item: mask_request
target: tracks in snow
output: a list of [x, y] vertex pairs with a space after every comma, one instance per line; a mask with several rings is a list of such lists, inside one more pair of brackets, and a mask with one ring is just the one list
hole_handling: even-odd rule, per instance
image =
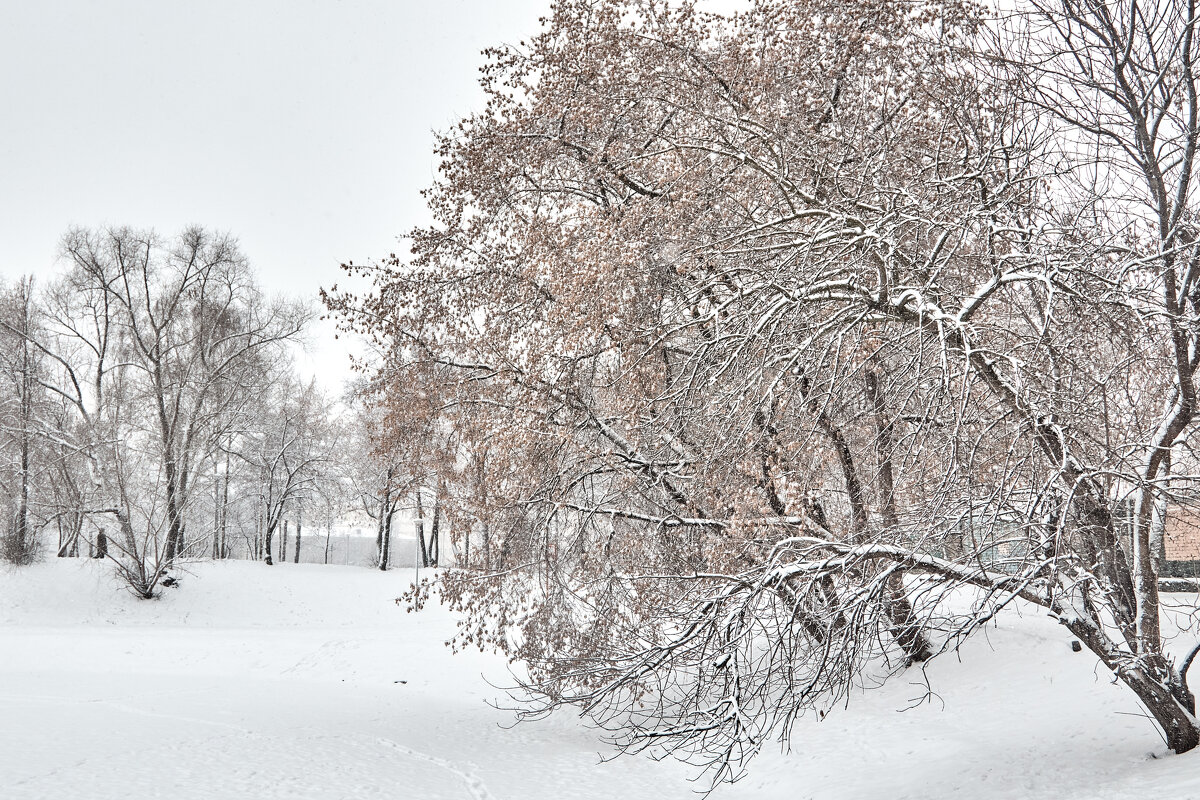
[[421, 752], [387, 739], [379, 738], [379, 743], [392, 748], [406, 755], [435, 765], [455, 775], [462, 781], [473, 800], [496, 800], [482, 779], [470, 770], [445, 759]]

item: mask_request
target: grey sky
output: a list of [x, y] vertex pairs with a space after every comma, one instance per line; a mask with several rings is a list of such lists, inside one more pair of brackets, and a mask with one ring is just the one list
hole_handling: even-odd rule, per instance
[[[0, 193], [0, 279], [52, 270], [60, 236], [71, 225], [127, 224], [172, 233], [191, 222], [233, 232], [269, 290], [309, 295], [339, 279], [338, 263], [386, 255], [397, 248], [396, 236], [425, 218], [418, 192], [433, 178], [432, 134], [483, 104], [476, 82], [483, 47], [529, 37], [550, 0], [447, 0], [425, 3], [408, 0], [289, 0], [285, 2], [162, 2], [46, 0], [4, 3], [0, 23]], [[326, 345], [314, 357], [318, 370], [339, 371], [343, 355]]]

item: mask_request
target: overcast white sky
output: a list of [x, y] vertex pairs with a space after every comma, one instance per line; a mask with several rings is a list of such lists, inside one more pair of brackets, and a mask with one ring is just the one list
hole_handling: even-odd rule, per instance
[[[432, 135], [483, 104], [476, 80], [484, 46], [517, 42], [535, 32], [550, 0], [324, 0], [175, 2], [118, 0], [12, 0], [0, 16], [0, 245], [0, 278], [52, 272], [61, 235], [70, 225], [132, 225], [172, 233], [192, 223], [235, 233], [268, 290], [308, 295], [339, 280], [338, 263], [366, 260], [397, 250], [397, 236], [426, 218], [418, 192], [433, 179]], [[317, 370], [340, 373], [343, 354], [328, 343], [314, 355]]]

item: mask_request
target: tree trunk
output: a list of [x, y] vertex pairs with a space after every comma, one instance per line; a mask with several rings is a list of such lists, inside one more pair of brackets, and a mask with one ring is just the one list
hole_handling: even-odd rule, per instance
[[429, 567], [429, 554], [426, 545], [424, 534], [423, 504], [420, 490], [418, 489], [416, 496], [416, 504], [417, 516], [415, 523], [419, 552], [420, 566], [425, 567]]
[[440, 492], [439, 496], [435, 498], [435, 503], [433, 513], [433, 518], [431, 524], [431, 538], [429, 548], [429, 566], [436, 568], [439, 562], [440, 548], [440, 538], [439, 534], [440, 516]]
[[13, 530], [13, 538], [8, 555], [10, 560], [18, 564], [25, 564], [31, 559], [32, 553], [29, 538], [29, 483], [30, 461], [30, 422], [32, 417], [29, 345], [26, 338], [24, 345], [21, 408], [21, 421], [19, 461], [20, 483], [18, 507]]
[[18, 564], [24, 564], [32, 560], [33, 552], [29, 529], [29, 502], [31, 425], [33, 417], [32, 398], [34, 383], [32, 372], [33, 366], [29, 337], [31, 333], [30, 308], [30, 284], [23, 283], [21, 287], [24, 293], [22, 312], [22, 343], [20, 393], [20, 444], [19, 461], [20, 483], [18, 507], [13, 529], [13, 537], [8, 554], [9, 560]]
[[29, 542], [28, 520], [29, 498], [29, 435], [27, 427], [23, 423], [20, 459], [21, 482], [19, 504], [14, 532], [13, 559], [16, 563], [24, 564], [30, 559], [32, 549]]
[[[882, 521], [887, 528], [895, 530], [899, 523], [896, 509], [892, 459], [892, 425], [887, 416], [877, 374], [873, 369], [866, 369], [865, 374], [867, 394], [871, 403], [876, 428], [877, 486]], [[888, 577], [887, 588], [888, 592], [887, 611], [891, 624], [891, 634], [908, 658], [910, 663], [927, 661], [932, 655], [932, 650], [915, 616], [904, 585], [904, 572], [897, 570]]]
[[222, 479], [221, 513], [220, 534], [221, 540], [220, 553], [219, 558], [224, 559], [229, 558], [228, 535], [228, 526], [227, 522], [229, 499], [229, 477], [230, 459], [228, 451], [226, 451], [225, 458], [225, 467]]
[[391, 503], [390, 486], [391, 471], [389, 469], [387, 482], [384, 488], [384, 493], [380, 505], [378, 517], [377, 542], [377, 564], [382, 570], [387, 568], [386, 558], [388, 554], [385, 550], [385, 529], [388, 524], [388, 509]]
[[82, 515], [77, 512], [70, 512], [67, 516], [68, 523], [65, 529], [62, 522], [62, 515], [59, 516], [60, 546], [57, 557], [78, 557], [79, 549], [79, 542], [82, 526]]
[[218, 462], [214, 459], [213, 465], [214, 485], [214, 507], [213, 528], [211, 556], [214, 561], [220, 558], [220, 518], [221, 514], [220, 499], [221, 488]]
[[328, 566], [330, 555], [332, 525], [332, 521], [327, 522], [327, 532], [325, 541], [324, 556], [324, 563]]
[[1168, 510], [1166, 495], [1170, 490], [1172, 466], [1172, 459], [1169, 454], [1165, 459], [1162, 471], [1163, 481], [1162, 492], [1156, 493], [1152, 510], [1152, 517], [1150, 529], [1150, 544], [1151, 558], [1156, 575], [1161, 575], [1166, 562], [1165, 542], [1166, 538], [1165, 532]]
[[386, 521], [384, 527], [380, 559], [380, 571], [387, 571], [390, 555], [391, 529], [392, 518], [394, 514], [394, 510], [390, 510], [385, 513]]
[[273, 565], [272, 552], [272, 541], [276, 525], [278, 525], [278, 519], [274, 524], [270, 523], [269, 512], [264, 514], [263, 527], [263, 553], [265, 557], [265, 563], [268, 565]]
[[280, 541], [279, 554], [279, 563], [286, 563], [287, 557], [287, 548], [289, 532], [289, 521], [284, 518]]
[[[65, 513], [60, 513], [57, 517], [57, 525], [59, 532], [59, 547], [56, 557], [78, 557], [79, 541], [82, 525], [82, 515], [74, 511]], [[67, 521], [65, 527], [63, 521], [64, 515]]]
[[[1114, 659], [1094, 626], [1088, 622], [1081, 620], [1069, 623], [1065, 626], [1100, 658], [1102, 662], [1116, 673], [1119, 679], [1133, 690], [1162, 729], [1168, 747], [1178, 754], [1190, 751], [1200, 745], [1200, 733], [1194, 713], [1194, 700], [1187, 688], [1185, 675], [1179, 674], [1168, 680], [1174, 687], [1153, 678], [1147, 670], [1168, 676], [1172, 674], [1170, 666], [1162, 655], [1156, 653], [1141, 657], [1143, 666], [1130, 669], [1120, 669], [1121, 665]], [[1186, 661], [1183, 668], [1191, 665]]]
[[490, 538], [490, 527], [489, 522], [485, 519], [483, 526], [482, 542], [484, 550], [484, 570], [490, 573], [492, 569]]
[[95, 544], [94, 558], [102, 559], [107, 557], [107, 550], [108, 552], [106, 532], [104, 528], [99, 528]]
[[296, 533], [294, 545], [294, 552], [293, 563], [298, 564], [300, 557], [301, 540], [302, 534], [302, 509], [298, 509], [297, 514]]
[[179, 506], [177, 466], [169, 450], [165, 465], [165, 485], [168, 532], [164, 558], [166, 564], [170, 565], [178, 554], [182, 547], [182, 520]]

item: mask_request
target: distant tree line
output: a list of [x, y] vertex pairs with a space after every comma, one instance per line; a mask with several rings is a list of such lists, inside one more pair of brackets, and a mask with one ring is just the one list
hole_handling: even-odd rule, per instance
[[359, 508], [380, 521], [376, 564], [388, 568], [392, 520], [399, 509], [422, 503], [423, 480], [384, 445], [405, 438], [403, 433], [381, 436], [367, 406], [354, 391], [336, 399], [300, 378], [291, 353], [314, 316], [309, 303], [265, 295], [233, 237], [193, 227], [171, 238], [129, 228], [73, 229], [62, 239], [63, 270], [43, 286], [26, 277], [0, 289], [0, 556], [17, 565], [45, 556], [106, 558], [138, 596], [153, 596], [173, 565], [184, 559], [241, 557], [265, 561], [300, 560], [301, 547], [322, 531], [327, 541], [336, 520]]

